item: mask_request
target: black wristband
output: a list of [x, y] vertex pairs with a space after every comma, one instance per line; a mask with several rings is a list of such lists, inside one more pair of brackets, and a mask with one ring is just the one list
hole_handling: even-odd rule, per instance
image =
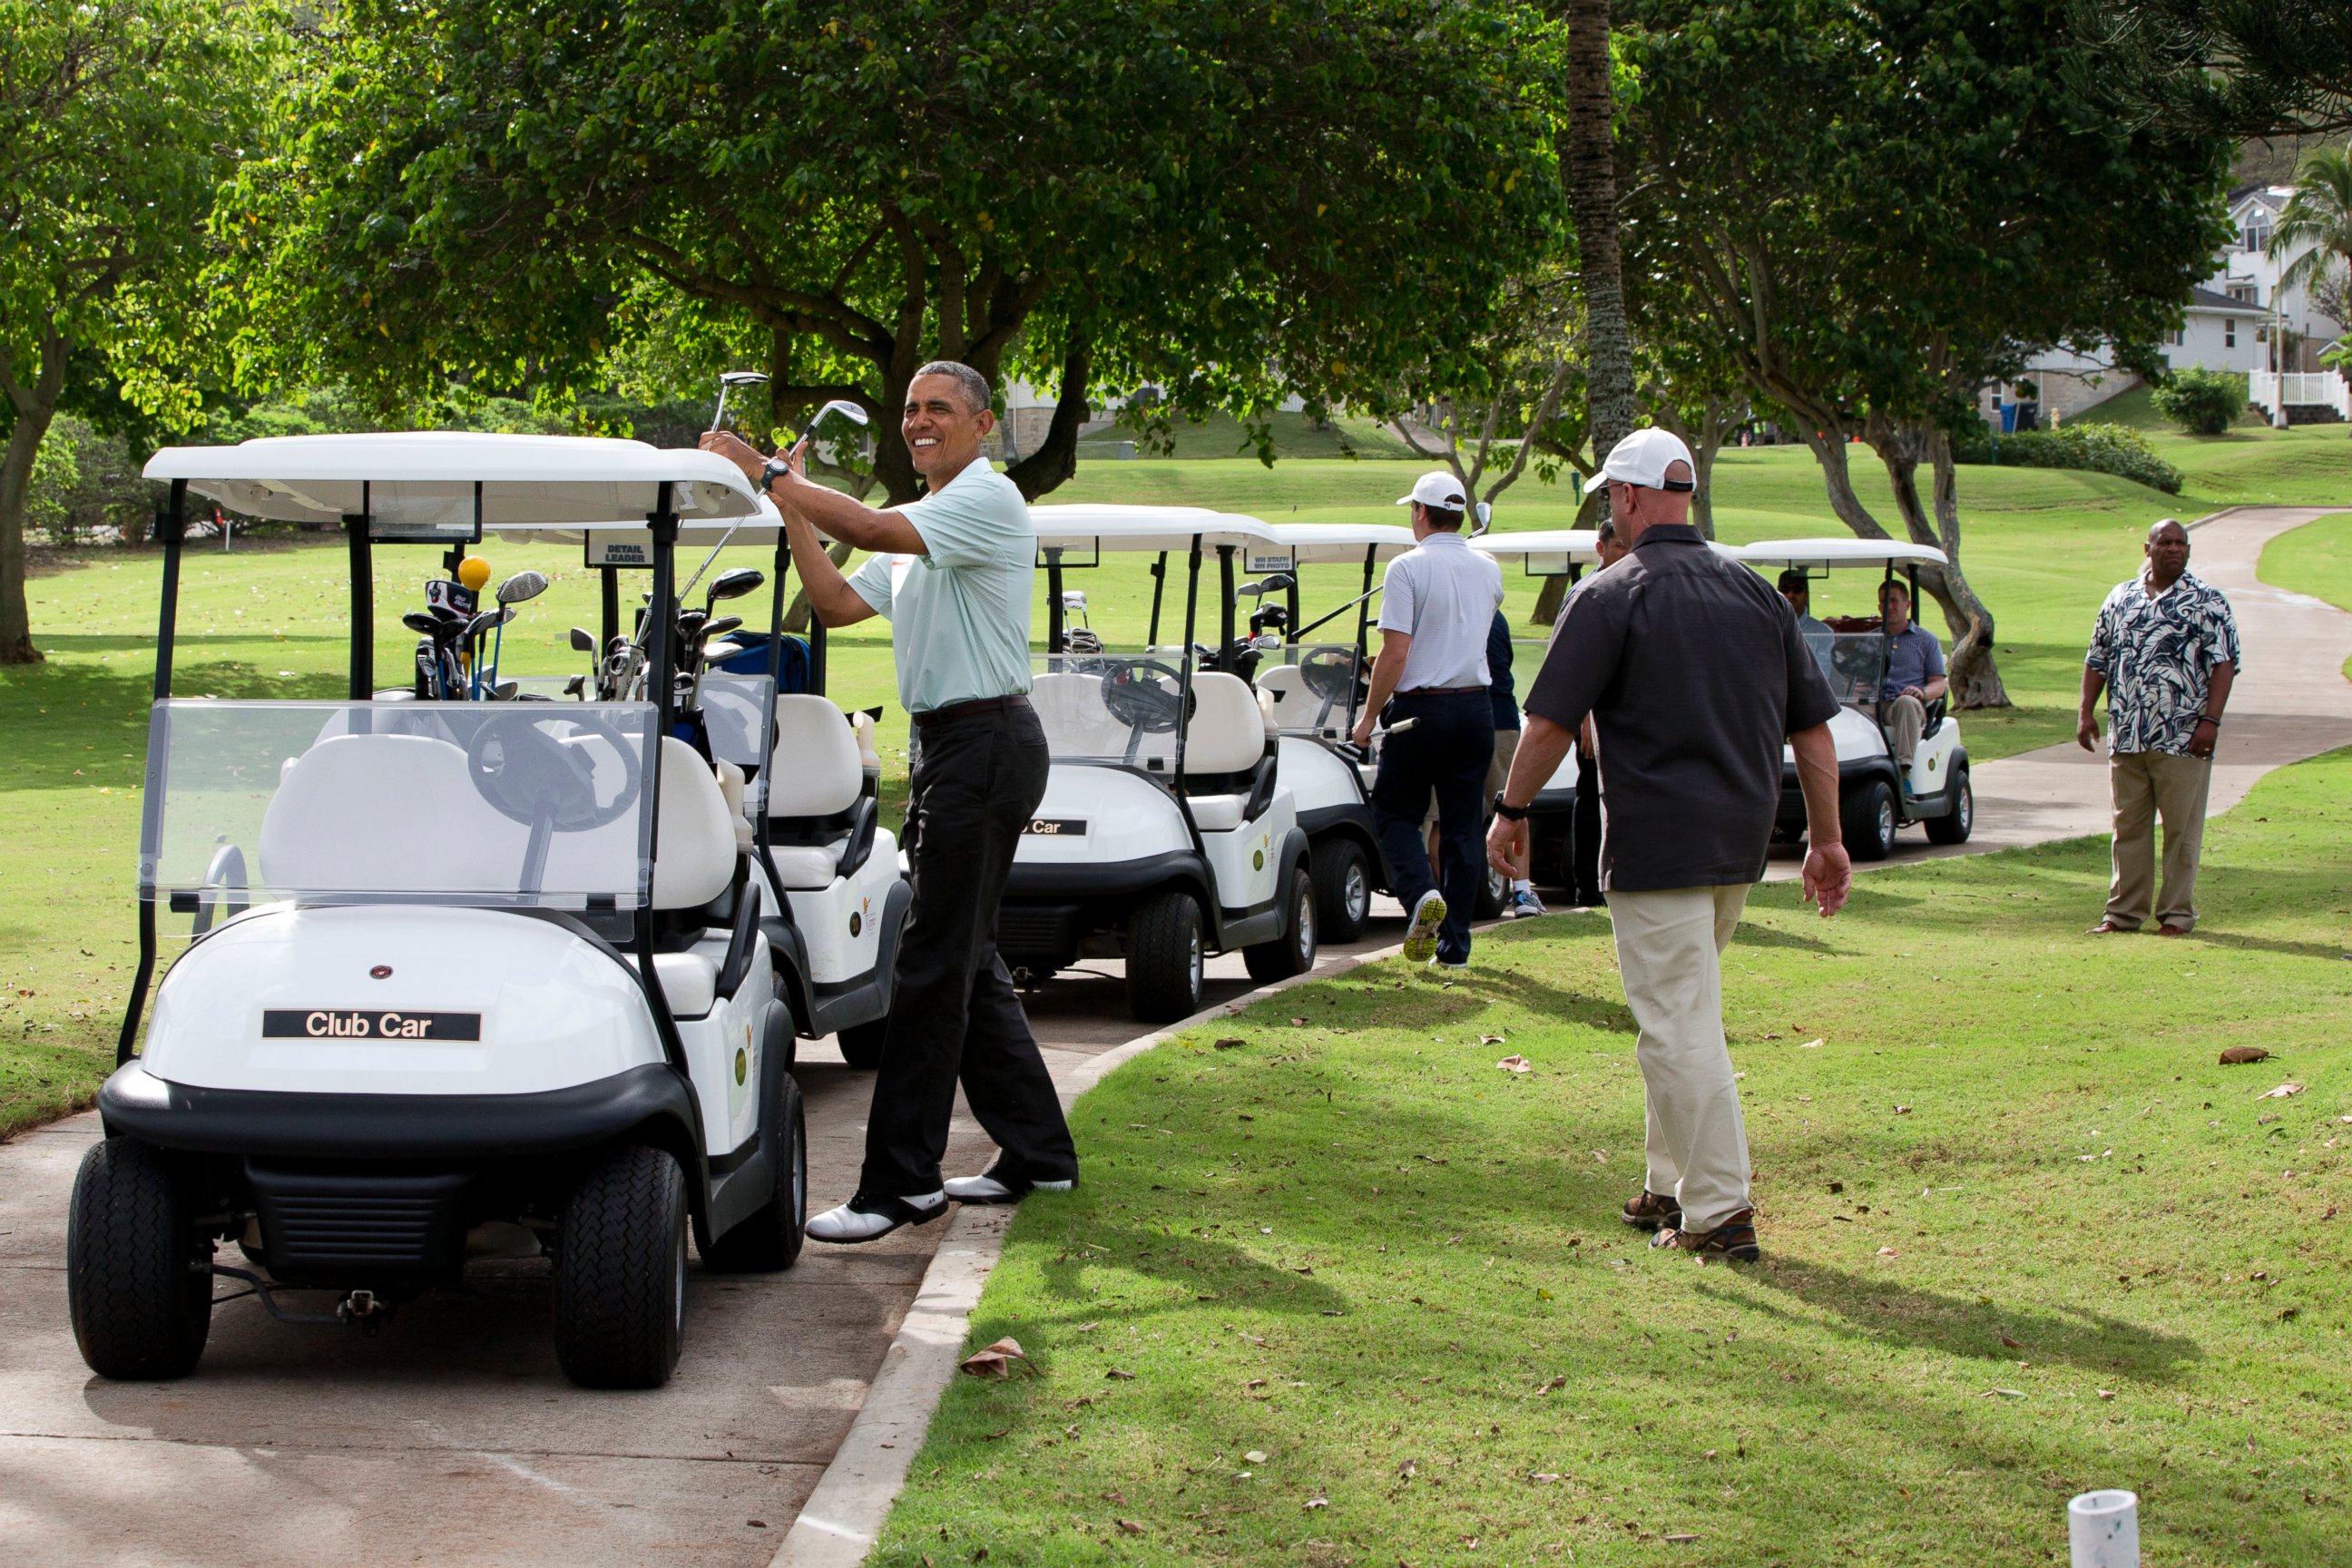
[[1493, 814], [1506, 821], [1516, 822], [1525, 821], [1529, 815], [1528, 807], [1514, 807], [1506, 803], [1501, 794], [1497, 793], [1493, 801]]
[[767, 462], [761, 471], [759, 486], [760, 492], [764, 496], [771, 490], [777, 479], [791, 471], [788, 460], [781, 454]]

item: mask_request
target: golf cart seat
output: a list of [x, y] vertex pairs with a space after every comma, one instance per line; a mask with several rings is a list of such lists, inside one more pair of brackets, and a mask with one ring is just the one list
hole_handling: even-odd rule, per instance
[[1306, 688], [1302, 673], [1296, 665], [1261, 666], [1256, 683], [1267, 711], [1280, 724], [1289, 727], [1302, 726], [1307, 722], [1316, 705]]
[[1129, 740], [1129, 727], [1111, 715], [1103, 700], [1101, 677], [1093, 673], [1057, 671], [1035, 675], [1030, 698], [1054, 755], [1081, 757], [1123, 755]]
[[1185, 793], [1195, 824], [1203, 831], [1233, 831], [1251, 815], [1248, 808], [1258, 781], [1255, 776], [1267, 755], [1266, 723], [1255, 693], [1238, 675], [1211, 671], [1193, 677], [1194, 710], [1185, 730]]
[[332, 734], [281, 766], [279, 785], [265, 811], [257, 846], [261, 885], [288, 889], [356, 889], [385, 892], [438, 891], [478, 887], [485, 865], [521, 857], [527, 830], [494, 811], [472, 787], [463, 747], [436, 736], [404, 734]]
[[782, 888], [801, 890], [821, 889], [861, 866], [874, 843], [877, 816], [876, 802], [865, 790], [865, 771], [859, 737], [839, 708], [814, 695], [779, 695], [775, 707], [776, 744], [769, 773], [768, 811], [773, 869]]

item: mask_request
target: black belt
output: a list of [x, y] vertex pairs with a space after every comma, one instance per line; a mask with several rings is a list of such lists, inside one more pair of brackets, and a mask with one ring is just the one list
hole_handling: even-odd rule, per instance
[[936, 723], [988, 713], [1028, 709], [1029, 700], [1019, 693], [1001, 697], [975, 700], [910, 714], [911, 722], [918, 728], [927, 728]]
[[1395, 693], [1399, 697], [1483, 694], [1489, 691], [1490, 688], [1485, 685], [1465, 685], [1443, 688], [1425, 688], [1410, 689]]

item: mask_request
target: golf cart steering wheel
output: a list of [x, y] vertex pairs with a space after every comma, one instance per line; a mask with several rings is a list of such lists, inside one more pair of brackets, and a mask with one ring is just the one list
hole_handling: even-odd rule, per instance
[[[643, 779], [638, 746], [603, 718], [567, 710], [556, 713], [508, 710], [485, 715], [467, 747], [467, 773], [478, 794], [502, 815], [520, 824], [568, 834], [587, 831], [615, 821], [635, 805]], [[577, 742], [590, 734], [604, 740], [623, 770], [622, 784], [608, 804], [597, 805], [594, 752]], [[549, 731], [558, 724], [569, 724], [573, 731], [570, 744]]]
[[1156, 660], [1137, 658], [1119, 660], [1106, 668], [1101, 678], [1104, 706], [1115, 720], [1146, 734], [1173, 731], [1182, 719], [1180, 692], [1160, 683], [1163, 679], [1173, 686], [1181, 684], [1180, 671]]
[[1358, 660], [1353, 650], [1325, 647], [1309, 650], [1298, 662], [1299, 679], [1307, 690], [1329, 706], [1349, 703], [1356, 691], [1359, 679]]

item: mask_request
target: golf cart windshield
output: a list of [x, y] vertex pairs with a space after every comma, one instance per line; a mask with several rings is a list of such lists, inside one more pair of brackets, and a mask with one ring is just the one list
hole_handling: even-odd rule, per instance
[[1340, 643], [1291, 645], [1265, 655], [1256, 670], [1256, 684], [1281, 733], [1344, 741], [1360, 710], [1369, 670], [1354, 645]]
[[1153, 650], [1144, 654], [1102, 653], [1033, 656], [1034, 683], [1030, 698], [1055, 760], [1121, 763], [1156, 772], [1171, 772], [1181, 710], [1184, 656], [1175, 650]]
[[754, 822], [763, 814], [767, 796], [767, 776], [774, 747], [775, 682], [771, 677], [705, 673], [699, 683], [700, 711], [713, 762], [732, 763], [746, 773], [746, 802]]
[[641, 908], [649, 888], [652, 791], [645, 777], [656, 721], [653, 706], [640, 703], [235, 701], [176, 699], [153, 705], [142, 846], [141, 896], [196, 917], [195, 931], [252, 902], [303, 898], [585, 910]]
[[1806, 641], [1837, 700], [1842, 704], [1866, 707], [1878, 703], [1887, 668], [1887, 639], [1882, 631], [1807, 634]]

